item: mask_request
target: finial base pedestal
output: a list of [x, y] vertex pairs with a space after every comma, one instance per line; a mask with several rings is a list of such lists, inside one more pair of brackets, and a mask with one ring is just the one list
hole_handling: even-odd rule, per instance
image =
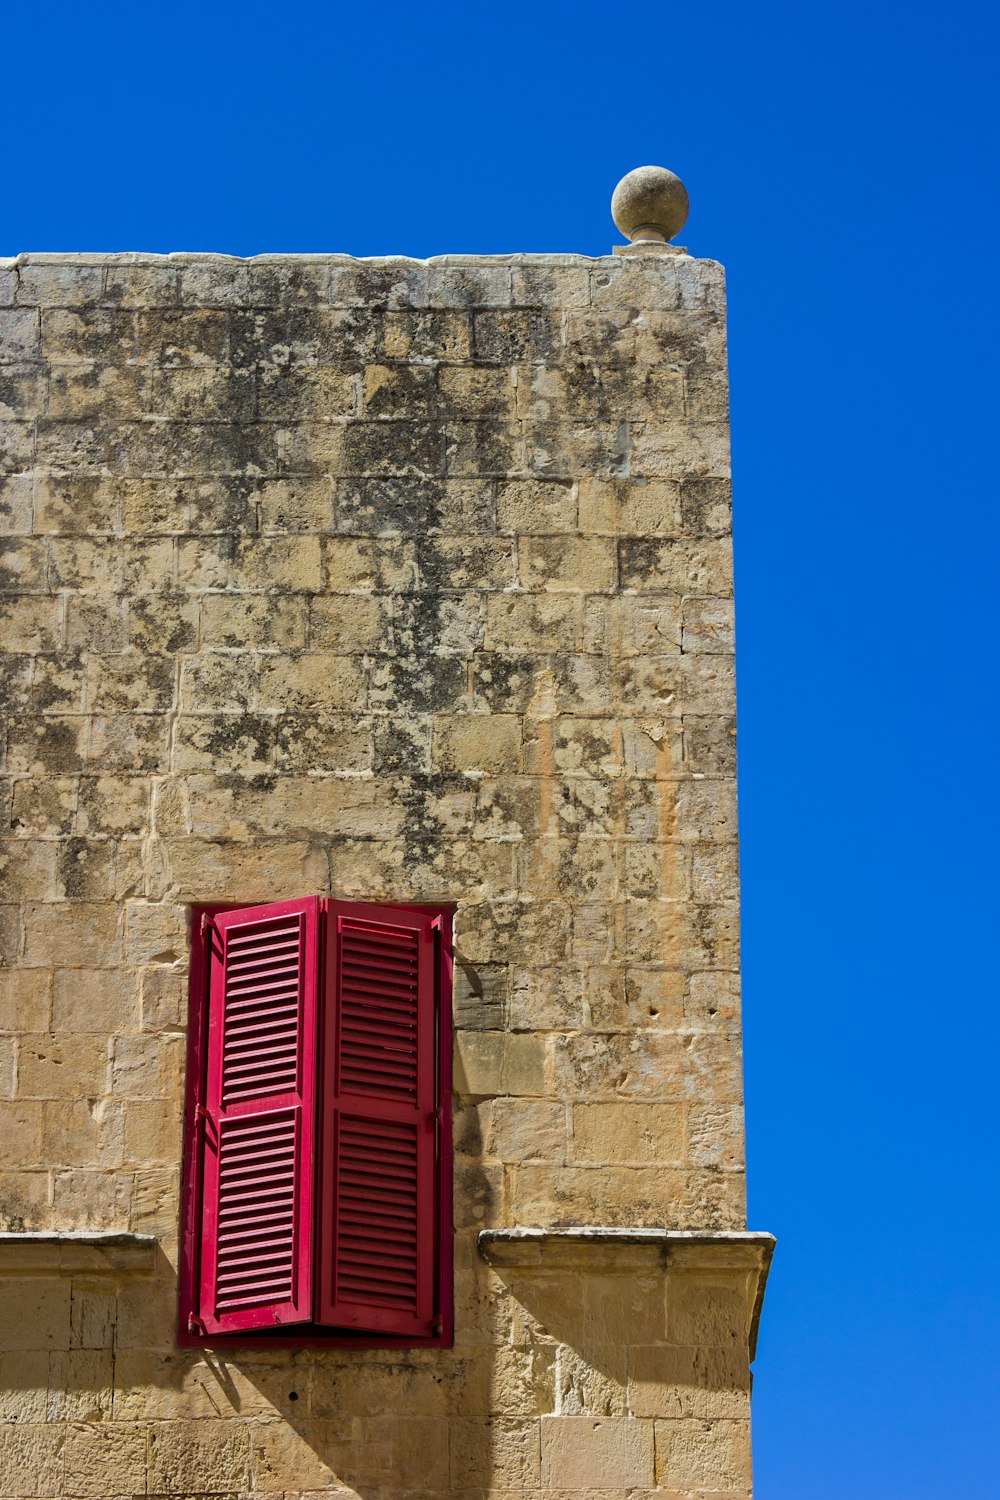
[[678, 246], [670, 243], [653, 241], [638, 241], [623, 245], [617, 245], [613, 247], [612, 254], [620, 256], [665, 255], [682, 256], [688, 256], [688, 247]]

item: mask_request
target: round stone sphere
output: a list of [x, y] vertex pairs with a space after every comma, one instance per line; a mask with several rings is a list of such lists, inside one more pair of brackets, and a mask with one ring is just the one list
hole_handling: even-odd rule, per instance
[[617, 185], [611, 201], [612, 217], [619, 230], [630, 240], [643, 239], [668, 241], [683, 228], [689, 214], [689, 198], [683, 183], [674, 173], [660, 166], [642, 166], [628, 173]]

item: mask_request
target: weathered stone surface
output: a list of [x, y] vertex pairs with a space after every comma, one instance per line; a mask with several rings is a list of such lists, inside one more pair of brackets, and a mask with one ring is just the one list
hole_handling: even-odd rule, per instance
[[[547, 1495], [748, 1494], [746, 1277], [654, 1263], [626, 1276], [592, 1250], [568, 1273], [498, 1274], [477, 1255], [475, 1232], [496, 1224], [743, 1225], [731, 569], [722, 271], [682, 254], [353, 260], [348, 257], [24, 257], [0, 268], [0, 611], [6, 727], [0, 778], [0, 1135], [0, 1217], [11, 1229], [143, 1229], [160, 1242], [153, 1277], [34, 1277], [0, 1286], [0, 1496], [63, 1500], [187, 1497], [420, 1500]], [[273, 901], [314, 892], [356, 899], [455, 905], [456, 1349], [179, 1350], [174, 1329], [190, 904]]]

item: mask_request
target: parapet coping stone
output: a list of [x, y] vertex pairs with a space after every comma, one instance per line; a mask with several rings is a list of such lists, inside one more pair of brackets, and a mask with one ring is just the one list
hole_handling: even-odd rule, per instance
[[81, 1231], [0, 1231], [0, 1275], [41, 1275], [85, 1273], [148, 1273], [154, 1270], [158, 1242], [155, 1236], [138, 1232]]
[[264, 266], [297, 263], [337, 266], [369, 266], [392, 265], [439, 267], [457, 267], [489, 265], [515, 266], [543, 264], [555, 266], [597, 265], [614, 259], [619, 254], [661, 254], [665, 249], [679, 258], [713, 264], [710, 259], [690, 256], [683, 247], [622, 246], [604, 255], [592, 256], [576, 252], [524, 252], [493, 254], [444, 254], [423, 258], [394, 254], [360, 257], [340, 252], [307, 253], [299, 252], [271, 252], [245, 257], [213, 252], [22, 252], [14, 256], [0, 258], [0, 269], [8, 270], [29, 266], [69, 266], [80, 267], [117, 265], [134, 267], [191, 266], [207, 264]]

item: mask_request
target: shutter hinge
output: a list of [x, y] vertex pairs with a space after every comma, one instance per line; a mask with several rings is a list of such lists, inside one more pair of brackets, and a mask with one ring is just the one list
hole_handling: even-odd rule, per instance
[[204, 1334], [206, 1331], [204, 1323], [198, 1315], [191, 1311], [188, 1318], [187, 1331], [192, 1334]]
[[440, 1318], [434, 1321], [432, 1328], [432, 1332], [434, 1336], [440, 1337], [443, 1333], [443, 1322]]
[[205, 1106], [201, 1103], [197, 1103], [195, 1106], [195, 1119], [198, 1121], [204, 1120], [206, 1121], [210, 1118], [209, 1113]]
[[207, 930], [215, 924], [212, 917], [209, 913], [202, 911], [201, 918], [200, 931], [203, 936]]

